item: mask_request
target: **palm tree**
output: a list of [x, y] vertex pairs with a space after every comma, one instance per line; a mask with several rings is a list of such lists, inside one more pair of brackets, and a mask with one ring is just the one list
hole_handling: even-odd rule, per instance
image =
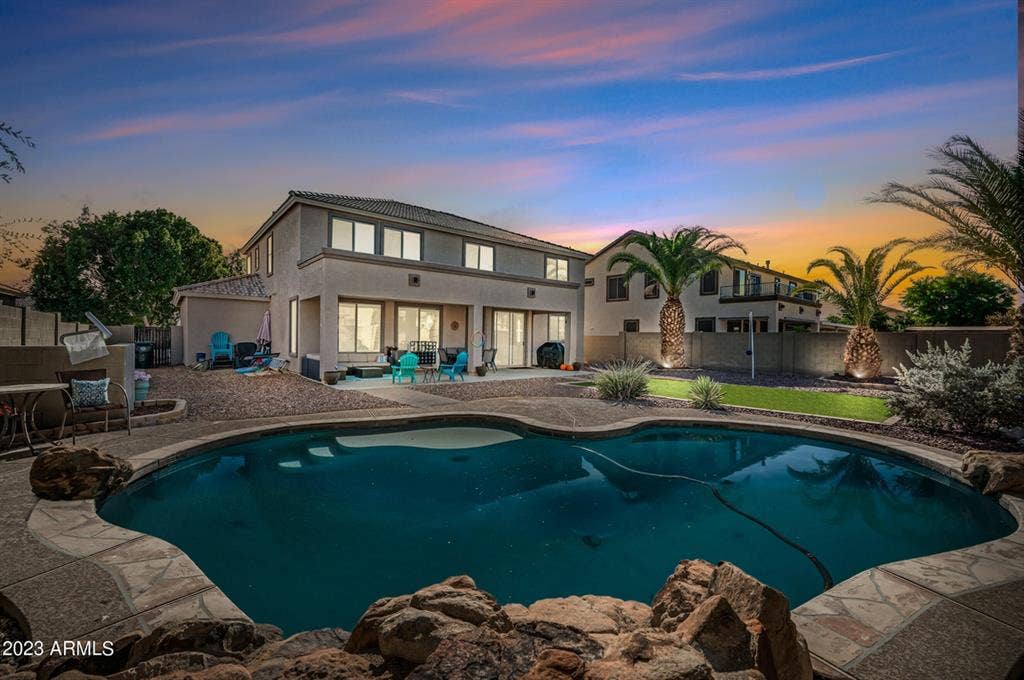
[[808, 266], [808, 273], [818, 268], [824, 268], [832, 273], [834, 281], [819, 279], [798, 288], [816, 292], [825, 300], [837, 305], [845, 315], [852, 320], [854, 327], [849, 334], [843, 357], [846, 374], [858, 378], [877, 377], [881, 372], [881, 356], [876, 334], [871, 327], [871, 321], [895, 288], [908, 278], [928, 268], [908, 258], [909, 252], [903, 254], [886, 270], [885, 263], [892, 251], [898, 247], [912, 243], [906, 239], [895, 239], [870, 250], [863, 260], [849, 248], [838, 246], [829, 249], [828, 254], [839, 255], [837, 259], [823, 258], [815, 259]]
[[[932, 154], [940, 166], [929, 171], [930, 181], [910, 186], [891, 181], [867, 200], [905, 206], [946, 223], [943, 230], [921, 241], [922, 245], [939, 247], [952, 255], [946, 263], [947, 268], [958, 269], [980, 266], [1000, 270], [1024, 293], [1024, 162], [1024, 144], [1019, 146], [1016, 163], [1000, 160], [968, 136], [954, 136]], [[1024, 303], [1016, 312], [1009, 358], [1024, 358]], [[1024, 111], [1020, 122], [1024, 130]]]
[[[644, 274], [654, 279], [665, 293], [665, 301], [661, 309], [659, 320], [662, 359], [668, 367], [681, 367], [685, 365], [684, 333], [685, 329], [685, 311], [679, 297], [687, 286], [705, 274], [729, 262], [721, 253], [734, 248], [746, 253], [744, 246], [728, 236], [699, 226], [676, 228], [673, 232], [660, 235], [653, 232], [632, 234], [623, 241], [623, 250], [615, 254], [608, 262], [608, 270], [620, 263], [627, 264], [625, 278], [627, 285], [634, 275]], [[629, 247], [634, 245], [646, 251], [646, 256], [628, 251]]]

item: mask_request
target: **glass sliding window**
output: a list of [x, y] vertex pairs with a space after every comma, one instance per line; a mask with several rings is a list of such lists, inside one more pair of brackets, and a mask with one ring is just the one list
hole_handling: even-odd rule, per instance
[[545, 278], [553, 280], [564, 281], [568, 281], [568, 259], [557, 258], [546, 256]]
[[331, 222], [330, 247], [337, 249], [370, 254], [375, 253], [375, 228], [373, 224], [349, 220], [332, 216]]
[[494, 271], [494, 247], [473, 243], [465, 243], [465, 267], [489, 271]]
[[419, 232], [388, 227], [384, 227], [383, 232], [383, 255], [390, 257], [413, 260], [421, 260], [421, 236]]
[[628, 300], [628, 291], [624, 274], [623, 275], [608, 276], [606, 280], [607, 289], [606, 292], [606, 301], [623, 301]]
[[432, 308], [408, 306], [399, 306], [397, 324], [397, 345], [400, 350], [409, 350], [409, 343], [413, 341], [432, 341], [440, 344], [440, 309]]
[[274, 260], [273, 239], [273, 233], [271, 232], [267, 238], [267, 272], [268, 276], [273, 275]]
[[655, 299], [659, 297], [660, 293], [660, 287], [657, 279], [645, 273], [644, 278], [644, 299]]
[[295, 357], [298, 353], [298, 298], [293, 298], [289, 300], [289, 354]]
[[701, 278], [700, 283], [700, 295], [707, 295], [716, 294], [718, 291], [718, 270], [716, 269], [705, 273]]
[[493, 324], [494, 346], [496, 350], [495, 361], [497, 365], [510, 366], [524, 366], [526, 362], [526, 350], [525, 346], [526, 334], [526, 317], [525, 312], [504, 311], [498, 310], [493, 313]]
[[370, 303], [339, 302], [339, 315], [338, 328], [339, 332], [338, 347], [338, 352], [358, 352], [375, 353], [380, 351], [382, 308], [380, 304]]
[[258, 241], [252, 252], [253, 254], [253, 268], [254, 272], [258, 272], [260, 267], [260, 261], [259, 252], [260, 254], [259, 246]]
[[552, 314], [548, 316], [548, 341], [566, 343], [567, 341], [567, 315], [563, 314]]

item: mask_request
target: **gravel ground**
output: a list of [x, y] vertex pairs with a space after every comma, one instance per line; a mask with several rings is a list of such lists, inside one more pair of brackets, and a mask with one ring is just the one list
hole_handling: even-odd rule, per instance
[[182, 398], [188, 403], [186, 419], [214, 421], [243, 419], [284, 415], [297, 415], [330, 411], [398, 407], [402, 405], [355, 390], [338, 391], [289, 373], [284, 373], [247, 377], [230, 370], [196, 371], [183, 367], [153, 369], [149, 399]]
[[823, 383], [817, 377], [767, 374], [758, 374], [753, 381], [747, 373], [694, 369], [658, 369], [653, 372], [656, 377], [667, 377], [692, 379], [700, 375], [706, 375], [720, 382], [741, 385], [753, 385], [769, 387], [785, 387], [812, 391], [837, 392], [866, 396], [885, 397], [892, 394], [892, 390], [882, 390], [860, 387], [853, 383], [846, 385], [839, 385]]
[[[734, 407], [728, 407], [718, 413], [766, 415], [787, 419], [896, 438], [961, 453], [974, 449], [1019, 451], [1020, 445], [1008, 440], [989, 438], [952, 432], [932, 433], [901, 424], [887, 426], [877, 423], [865, 423], [810, 415], [764, 411]], [[467, 401], [505, 397], [561, 397], [598, 399], [595, 388], [566, 386], [567, 378], [557, 377], [478, 383], [433, 384], [417, 386], [415, 389], [458, 400]], [[639, 400], [634, 404], [644, 407], [673, 408], [689, 408], [689, 401], [652, 397]], [[850, 392], [870, 396], [886, 396], [884, 392], [878, 393], [868, 390], [849, 390]], [[709, 372], [718, 380], [735, 374]], [[685, 371], [673, 371], [675, 377], [692, 377], [696, 372], [684, 375]], [[771, 386], [784, 386], [783, 381], [771, 383]], [[828, 389], [822, 391], [846, 391]]]

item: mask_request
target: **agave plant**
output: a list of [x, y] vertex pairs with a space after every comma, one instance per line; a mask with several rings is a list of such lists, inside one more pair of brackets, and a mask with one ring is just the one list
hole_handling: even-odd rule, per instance
[[[944, 229], [919, 243], [940, 248], [951, 255], [945, 266], [954, 269], [976, 267], [993, 268], [1003, 273], [1024, 293], [1024, 165], [1024, 145], [1019, 145], [1016, 162], [1006, 162], [993, 155], [968, 136], [954, 136], [932, 153], [940, 167], [930, 170], [931, 179], [923, 184], [907, 185], [894, 182], [887, 183], [870, 201], [901, 205], [930, 216], [944, 223]], [[1017, 309], [1011, 338], [1011, 358], [1024, 358], [1024, 303]], [[1024, 131], [1024, 111], [1021, 111], [1021, 127]]]
[[639, 359], [613, 362], [597, 372], [594, 384], [601, 398], [616, 401], [631, 401], [649, 395], [649, 378], [652, 368], [651, 362]]
[[838, 246], [831, 248], [827, 253], [837, 255], [837, 259], [823, 258], [815, 259], [808, 266], [808, 274], [819, 267], [828, 270], [833, 276], [833, 281], [818, 279], [798, 289], [816, 291], [822, 299], [836, 304], [855, 326], [849, 334], [843, 357], [845, 374], [858, 378], [877, 377], [881, 372], [881, 355], [877, 337], [870, 324], [886, 300], [903, 281], [928, 268], [909, 258], [909, 252], [902, 254], [886, 269], [886, 261], [895, 249], [912, 244], [908, 239], [896, 239], [872, 249], [863, 260], [849, 248]]
[[[745, 248], [731, 237], [699, 226], [676, 228], [673, 232], [660, 235], [653, 232], [632, 234], [623, 241], [623, 250], [612, 256], [608, 263], [608, 270], [620, 263], [626, 264], [625, 279], [627, 283], [636, 275], [644, 274], [654, 279], [665, 293], [665, 301], [660, 312], [659, 321], [662, 359], [668, 367], [681, 367], [685, 365], [684, 333], [685, 329], [685, 312], [680, 297], [685, 288], [700, 277], [726, 263], [728, 259], [721, 253], [730, 249], [737, 249], [745, 253]], [[632, 245], [644, 250], [644, 254], [627, 251]]]
[[724, 397], [724, 389], [722, 384], [706, 375], [702, 375], [694, 379], [690, 387], [689, 398], [694, 407], [705, 410], [716, 410], [722, 408]]

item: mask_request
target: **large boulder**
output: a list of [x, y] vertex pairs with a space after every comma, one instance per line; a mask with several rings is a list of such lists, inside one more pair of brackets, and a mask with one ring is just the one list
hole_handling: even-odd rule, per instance
[[973, 450], [964, 455], [961, 468], [964, 475], [971, 483], [982, 490], [984, 494], [992, 494], [1004, 492], [1017, 493], [1024, 493], [1024, 453], [1005, 453]]
[[586, 663], [577, 654], [564, 650], [552, 648], [543, 651], [539, 654], [536, 662], [527, 674], [523, 676], [523, 680], [582, 680], [586, 670]]
[[514, 622], [539, 621], [546, 621], [574, 627], [588, 634], [616, 634], [630, 631], [649, 625], [651, 618], [651, 608], [642, 603], [603, 596], [586, 595], [561, 598], [551, 598], [539, 600], [527, 607], [517, 605], [504, 608], [508, 615]]
[[402, 595], [397, 597], [383, 598], [376, 601], [366, 610], [353, 629], [344, 647], [345, 651], [356, 653], [378, 648], [380, 627], [383, 621], [393, 614], [407, 608], [412, 600], [412, 595]]
[[342, 650], [350, 637], [349, 633], [339, 628], [326, 628], [298, 633], [282, 641], [268, 643], [259, 649], [247, 659], [247, 665], [251, 667], [272, 659], [288, 660], [297, 658], [319, 650], [328, 649], [337, 649]]
[[670, 632], [675, 630], [680, 623], [708, 596], [708, 589], [715, 567], [706, 560], [682, 560], [666, 582], [656, 594], [652, 602], [652, 612], [651, 625]]
[[676, 631], [684, 641], [691, 644], [706, 657], [714, 670], [726, 672], [747, 670], [755, 666], [751, 648], [751, 635], [746, 626], [737, 615], [728, 601], [722, 595], [713, 595], [699, 605], [679, 626]]
[[507, 630], [511, 628], [510, 620], [491, 594], [478, 589], [470, 577], [463, 575], [447, 579], [441, 583], [429, 586], [414, 593], [409, 603], [411, 608], [437, 612], [458, 620], [475, 625], [486, 625], [497, 630]]
[[797, 630], [790, 616], [788, 600], [781, 592], [760, 582], [731, 563], [722, 562], [715, 568], [709, 587], [709, 594], [723, 596], [738, 616], [746, 625], [752, 636], [752, 650], [757, 669], [761, 671], [768, 680], [811, 680], [813, 675], [808, 651], [804, 640]]
[[712, 669], [702, 654], [682, 640], [680, 636], [657, 629], [647, 628], [622, 634], [610, 643], [603, 658], [587, 665], [585, 680], [712, 680]]
[[353, 654], [332, 647], [318, 650], [292, 659], [275, 659], [261, 662], [257, 667], [250, 664], [253, 680], [304, 680], [312, 678], [318, 678], [334, 680], [372, 680], [387, 676], [378, 674], [378, 669], [372, 656]]
[[74, 500], [102, 498], [124, 487], [132, 476], [134, 470], [127, 461], [88, 447], [55, 446], [36, 456], [30, 471], [30, 481], [33, 492], [41, 498], [49, 500]]
[[417, 664], [425, 662], [442, 640], [477, 630], [475, 625], [432, 611], [416, 609], [409, 607], [390, 616], [381, 623], [378, 644], [380, 651], [384, 656], [397, 658]]
[[193, 620], [160, 626], [134, 643], [126, 667], [130, 668], [144, 661], [176, 652], [199, 652], [215, 658], [229, 660], [244, 660], [268, 643], [280, 641], [282, 637], [280, 629], [266, 624], [256, 624], [246, 621], [208, 620]]
[[165, 678], [172, 675], [192, 674], [214, 668], [222, 664], [222, 660], [216, 657], [205, 653], [194, 651], [178, 651], [172, 653], [156, 656], [133, 665], [127, 669], [109, 676], [111, 680], [149, 680], [155, 678]]

